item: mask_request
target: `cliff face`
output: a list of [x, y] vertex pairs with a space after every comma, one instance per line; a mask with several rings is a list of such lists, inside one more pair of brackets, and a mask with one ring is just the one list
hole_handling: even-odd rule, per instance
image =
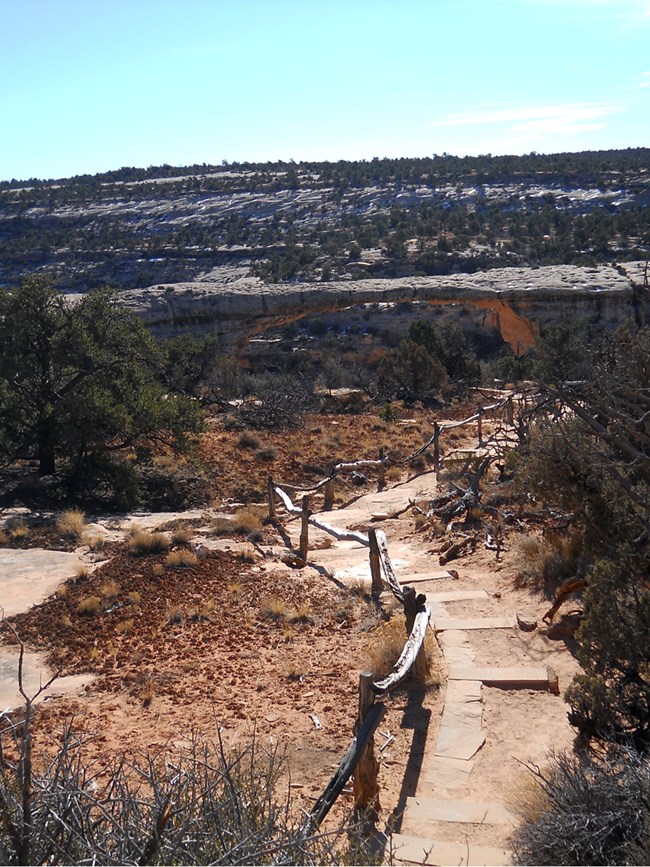
[[214, 333], [226, 345], [244, 345], [249, 338], [273, 326], [284, 324], [310, 314], [330, 312], [361, 304], [412, 301], [440, 304], [471, 304], [487, 311], [486, 323], [498, 327], [504, 340], [516, 351], [532, 345], [541, 327], [553, 320], [590, 318], [606, 327], [613, 327], [631, 318], [645, 320], [650, 312], [650, 291], [642, 288], [642, 263], [629, 263], [624, 273], [607, 266], [588, 268], [572, 266], [497, 269], [477, 274], [336, 282], [279, 284], [271, 286], [246, 278], [226, 284], [204, 282], [168, 284], [119, 293], [120, 303], [139, 316], [158, 334], [165, 335], [187, 332]]

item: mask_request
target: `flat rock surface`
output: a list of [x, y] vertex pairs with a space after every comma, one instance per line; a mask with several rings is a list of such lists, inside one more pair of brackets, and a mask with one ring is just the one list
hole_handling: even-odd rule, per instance
[[408, 826], [403, 826], [404, 831], [412, 830], [413, 834], [424, 830], [426, 823], [433, 821], [439, 821], [476, 824], [512, 824], [515, 820], [511, 812], [498, 802], [482, 802], [445, 799], [446, 800], [412, 797], [407, 799], [408, 815]]
[[463, 842], [451, 842], [398, 834], [391, 837], [391, 863], [398, 864], [409, 864], [438, 865], [442, 867], [446, 865], [454, 865], [472, 867], [483, 867], [488, 864], [497, 867], [511, 863], [512, 854], [509, 850], [493, 847], [476, 845]]
[[454, 664], [449, 667], [448, 677], [450, 681], [457, 680], [474, 680], [489, 684], [502, 686], [535, 688], [548, 687], [549, 682], [547, 670], [542, 668], [512, 666], [508, 667], [484, 666], [476, 667], [465, 664]]
[[472, 630], [487, 629], [512, 628], [516, 626], [516, 619], [514, 615], [509, 615], [500, 617], [483, 617], [458, 619], [454, 618], [444, 618], [436, 619], [434, 626], [436, 631], [455, 630]]
[[[18, 670], [19, 652], [17, 646], [0, 646], [0, 712], [19, 707], [24, 703], [18, 688]], [[53, 672], [46, 664], [41, 654], [26, 651], [23, 658], [23, 689], [31, 699], [52, 676]], [[94, 680], [93, 676], [88, 674], [57, 678], [39, 698], [40, 702], [49, 697], [66, 694], [81, 689]]]
[[4, 616], [8, 617], [26, 610], [33, 605], [41, 602], [51, 595], [63, 581], [75, 576], [77, 568], [82, 564], [77, 554], [43, 549], [0, 549], [0, 606], [3, 610]]

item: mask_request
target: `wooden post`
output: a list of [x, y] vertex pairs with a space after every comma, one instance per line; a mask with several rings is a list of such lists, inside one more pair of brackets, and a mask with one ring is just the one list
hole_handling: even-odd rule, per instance
[[[411, 586], [407, 586], [403, 588], [404, 601], [403, 599], [406, 633], [410, 635], [414, 624], [416, 615], [427, 598], [422, 594], [416, 595], [415, 589]], [[415, 661], [412, 670], [414, 680], [419, 683], [425, 683], [428, 673], [428, 667], [425, 648], [425, 642], [423, 642]]]
[[[369, 740], [354, 771], [353, 788], [355, 811], [370, 809], [375, 812], [379, 810], [379, 785], [378, 780], [379, 764], [374, 754], [374, 737]], [[360, 728], [365, 718], [375, 703], [375, 694], [373, 688], [373, 675], [369, 672], [362, 672], [359, 678], [359, 708], [358, 717], [355, 727], [355, 733]]]
[[372, 582], [372, 593], [377, 594], [381, 593], [384, 586], [381, 575], [381, 569], [379, 549], [376, 533], [376, 529], [370, 527], [368, 531], [369, 545], [369, 557]]
[[434, 438], [433, 443], [434, 471], [437, 473], [440, 469], [440, 436], [441, 430], [439, 424], [434, 420]]
[[506, 421], [509, 426], [513, 425], [514, 414], [513, 405], [513, 399], [511, 394], [507, 399], [506, 406]]
[[311, 514], [309, 510], [309, 499], [307, 495], [302, 498], [302, 505], [301, 528], [299, 547], [299, 557], [305, 562], [307, 561], [308, 551], [308, 538], [309, 518]]
[[268, 510], [268, 515], [271, 519], [275, 518], [274, 490], [274, 486], [272, 477], [269, 473], [267, 484]]
[[328, 481], [324, 487], [324, 499], [323, 510], [328, 511], [332, 510], [334, 504], [335, 492], [334, 480], [333, 478]]
[[385, 486], [385, 477], [386, 473], [384, 459], [384, 448], [382, 447], [379, 453], [379, 459], [381, 462], [378, 472], [378, 492], [384, 491]]
[[478, 408], [478, 419], [477, 423], [478, 433], [478, 445], [481, 446], [482, 444], [482, 419], [483, 409], [480, 405]]

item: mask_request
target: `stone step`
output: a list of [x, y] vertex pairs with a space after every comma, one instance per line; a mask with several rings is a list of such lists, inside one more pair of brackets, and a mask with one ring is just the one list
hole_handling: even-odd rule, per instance
[[507, 615], [509, 616], [491, 617], [463, 618], [456, 619], [454, 618], [436, 618], [433, 627], [435, 631], [492, 629], [503, 628], [514, 628], [516, 625], [516, 619], [515, 615]]
[[486, 590], [451, 590], [432, 593], [427, 596], [427, 601], [443, 603], [446, 602], [479, 600], [485, 600], [489, 598]]
[[501, 804], [496, 802], [486, 802], [408, 797], [401, 831], [415, 833], [426, 828], [429, 823], [436, 822], [450, 822], [472, 824], [515, 824], [515, 816]]
[[419, 786], [426, 785], [433, 794], [437, 795], [468, 787], [470, 775], [474, 766], [474, 761], [439, 756], [426, 757], [421, 769], [419, 780]]
[[520, 688], [539, 689], [550, 689], [549, 672], [545, 668], [523, 667], [514, 666], [510, 667], [496, 667], [476, 666], [461, 664], [450, 664], [448, 677], [449, 681], [479, 681], [486, 685], [491, 686], [514, 689]]
[[464, 842], [460, 843], [434, 840], [410, 835], [395, 834], [390, 839], [387, 863], [394, 864], [436, 865], [440, 867], [447, 865], [459, 865], [459, 867], [503, 867], [511, 863], [512, 852], [505, 849], [476, 845]]
[[482, 726], [481, 681], [448, 681], [443, 712], [439, 728], [435, 751], [436, 756], [465, 760], [470, 760], [486, 741]]

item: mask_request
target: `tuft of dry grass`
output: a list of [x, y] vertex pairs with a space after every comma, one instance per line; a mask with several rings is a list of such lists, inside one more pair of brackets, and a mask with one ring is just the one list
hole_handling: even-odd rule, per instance
[[184, 546], [189, 544], [194, 535], [192, 529], [185, 527], [181, 527], [173, 530], [171, 537], [171, 541], [174, 546]]
[[170, 542], [167, 536], [161, 533], [151, 533], [147, 531], [137, 530], [130, 535], [128, 542], [129, 551], [136, 556], [144, 556], [164, 552], [169, 548]]
[[114, 598], [118, 596], [120, 592], [120, 586], [118, 582], [114, 579], [108, 579], [103, 582], [100, 588], [101, 595], [107, 598]]
[[240, 435], [237, 441], [239, 447], [254, 450], [260, 448], [260, 441], [256, 434], [249, 430], [245, 430]]
[[276, 622], [288, 621], [292, 615], [292, 610], [283, 600], [278, 597], [269, 597], [261, 602], [260, 607], [260, 616], [265, 620], [269, 620]]
[[247, 535], [261, 529], [261, 519], [259, 515], [250, 509], [242, 509], [235, 514], [232, 528], [237, 534]]
[[289, 619], [292, 624], [307, 625], [313, 623], [313, 618], [311, 615], [311, 607], [309, 601], [305, 601], [296, 606], [292, 611]]
[[251, 545], [245, 545], [233, 554], [234, 559], [246, 563], [254, 563], [258, 559], [258, 555], [253, 546]]
[[84, 512], [78, 509], [74, 508], [65, 511], [59, 514], [56, 521], [57, 528], [62, 535], [77, 540], [81, 539], [86, 527], [86, 517]]
[[29, 527], [21, 520], [17, 520], [7, 527], [6, 531], [10, 539], [15, 541], [27, 538], [29, 534]]
[[194, 566], [198, 563], [198, 558], [195, 553], [186, 549], [181, 549], [170, 552], [165, 559], [165, 564], [168, 569], [173, 569], [188, 568]]
[[137, 590], [129, 592], [127, 597], [130, 603], [135, 606], [139, 606], [142, 600], [141, 594]]
[[81, 540], [84, 544], [88, 546], [91, 551], [95, 551], [100, 550], [104, 546], [105, 542], [104, 538], [98, 534], [94, 535], [90, 535], [86, 533], [83, 536]]
[[155, 563], [152, 568], [152, 572], [155, 577], [160, 577], [165, 571], [165, 567], [160, 563]]
[[530, 772], [522, 771], [511, 780], [506, 801], [511, 810], [519, 816], [524, 823], [536, 823], [542, 814], [548, 811], [550, 807], [550, 800], [548, 795], [537, 776]]
[[95, 595], [86, 597], [80, 601], [76, 608], [76, 613], [81, 616], [88, 617], [93, 617], [100, 613], [102, 609], [102, 603], [101, 598]]
[[77, 579], [86, 579], [90, 577], [91, 571], [88, 565], [83, 563], [79, 563], [75, 569], [75, 575]]
[[119, 634], [126, 634], [130, 633], [133, 629], [134, 623], [135, 622], [133, 618], [128, 619], [120, 622], [115, 626], [115, 631]]

